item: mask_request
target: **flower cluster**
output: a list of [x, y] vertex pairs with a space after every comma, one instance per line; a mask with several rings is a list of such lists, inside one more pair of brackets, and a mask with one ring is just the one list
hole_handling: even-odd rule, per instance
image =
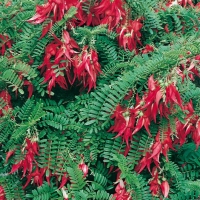
[[[23, 160], [17, 161], [16, 164], [13, 164], [12, 168], [10, 173], [14, 173], [16, 171], [20, 168], [23, 170], [23, 174], [22, 177], [25, 177], [26, 175], [26, 173], [31, 173], [33, 169], [33, 165], [36, 164], [37, 166], [37, 163], [35, 159], [35, 156], [40, 154], [38, 153], [39, 147], [37, 141], [31, 141], [30, 139], [26, 138], [26, 141], [24, 147], [21, 149], [22, 153], [24, 156]], [[9, 151], [7, 154], [7, 156], [6, 160], [8, 161], [9, 157], [13, 155], [14, 153], [14, 149], [13, 151]]]
[[46, 46], [44, 60], [42, 64], [38, 67], [44, 75], [44, 82], [48, 82], [48, 88], [49, 94], [51, 91], [53, 86], [54, 88], [56, 83], [62, 88], [67, 90], [67, 83], [64, 74], [66, 74], [68, 78], [68, 81], [71, 85], [74, 81], [74, 77], [71, 76], [71, 65], [72, 57], [78, 52], [74, 50], [79, 48], [79, 47], [75, 40], [70, 37], [69, 33], [65, 30], [64, 29], [62, 37], [62, 41], [59, 39], [54, 35], [54, 39], [51, 43]]
[[78, 2], [77, 0], [73, 1], [74, 0], [69, 1], [63, 0], [48, 0], [47, 4], [39, 5], [36, 8], [36, 13], [33, 17], [28, 20], [28, 22], [35, 24], [39, 24], [43, 22], [48, 18], [51, 17], [51, 13], [53, 13], [52, 19], [54, 22], [59, 21], [62, 19], [66, 11], [68, 11], [71, 6], [75, 6], [79, 3]]
[[113, 126], [108, 131], [118, 132], [117, 137], [122, 135], [128, 145], [128, 140], [135, 134], [143, 127], [145, 127], [146, 131], [151, 135], [149, 128], [151, 121], [155, 122], [158, 114], [162, 117], [166, 117], [167, 118], [170, 113], [174, 110], [174, 106], [177, 105], [181, 108], [183, 108], [182, 104], [182, 100], [178, 91], [176, 88], [174, 83], [169, 81], [166, 84], [164, 83], [159, 84], [157, 80], [156, 82], [151, 75], [148, 81], [148, 91], [143, 96], [141, 100], [137, 94], [136, 99], [136, 104], [134, 107], [123, 109], [119, 104], [111, 118], [115, 118], [115, 122]]
[[187, 112], [187, 114], [185, 118], [185, 123], [180, 122], [182, 121], [177, 120], [176, 123], [176, 127], [178, 139], [175, 140], [175, 143], [180, 143], [178, 144], [182, 145], [186, 142], [186, 138], [188, 134], [192, 135], [192, 138], [195, 143], [197, 148], [199, 147], [200, 143], [200, 118], [199, 116], [195, 114], [193, 106], [192, 101], [191, 101], [184, 106], [184, 107]]
[[152, 193], [153, 196], [158, 196], [161, 191], [163, 195], [166, 199], [168, 197], [169, 191], [169, 183], [165, 180], [161, 182], [163, 183], [161, 183], [158, 170], [155, 166], [152, 170], [152, 179], [149, 183], [150, 185], [150, 189]]
[[[79, 55], [75, 49], [79, 49], [78, 45], [73, 38], [71, 38], [68, 32], [64, 29], [63, 34], [62, 41], [54, 35], [54, 41], [47, 45], [45, 52], [44, 60], [42, 64], [38, 67], [44, 75], [44, 82], [48, 82], [48, 89], [49, 94], [56, 83], [63, 89], [67, 89], [67, 84], [69, 83], [72, 85], [77, 78], [83, 84], [84, 88], [88, 88], [89, 91], [96, 86], [96, 80], [97, 76], [101, 71], [97, 53], [95, 50], [91, 49], [90, 50], [88, 46], [84, 46], [82, 51]], [[66, 74], [67, 82], [65, 78], [64, 74]]]
[[123, 1], [121, 0], [102, 0], [99, 4], [99, 5], [95, 7], [95, 12], [98, 17], [99, 15], [101, 19], [100, 22], [102, 24], [108, 24], [109, 31], [110, 30], [111, 30], [119, 24], [120, 20], [124, 19], [126, 14], [124, 7], [123, 9]]
[[168, 128], [168, 129], [164, 134], [165, 137], [163, 138], [160, 137], [160, 135], [159, 131], [157, 135], [156, 135], [154, 143], [151, 146], [149, 150], [150, 151], [147, 151], [144, 157], [140, 160], [138, 164], [135, 168], [135, 172], [136, 170], [139, 174], [146, 166], [151, 174], [152, 173], [150, 167], [150, 166], [152, 163], [152, 162], [157, 166], [155, 167], [160, 167], [160, 157], [161, 153], [165, 156], [167, 161], [168, 161], [167, 153], [169, 149], [171, 149], [175, 150], [173, 147], [173, 143], [171, 137], [170, 138], [172, 131], [171, 133], [170, 128]]
[[[27, 179], [25, 184], [23, 187], [24, 189], [28, 186], [31, 181], [38, 186], [41, 186], [43, 183], [45, 177], [47, 179], [46, 180], [50, 185], [50, 181], [51, 177], [55, 176], [57, 178], [56, 179], [60, 180], [60, 174], [54, 173], [52, 173], [50, 169], [47, 167], [42, 167], [44, 168], [39, 167], [37, 162], [36, 161], [35, 156], [39, 156], [39, 147], [37, 141], [32, 141], [26, 137], [26, 141], [24, 146], [21, 150], [22, 156], [24, 157], [23, 160], [17, 161], [16, 164], [13, 164], [10, 174], [14, 173], [15, 172], [20, 169], [22, 169], [23, 173], [22, 178], [26, 177]], [[64, 187], [68, 180], [70, 180], [66, 171], [67, 170], [64, 170], [61, 177], [60, 185], [58, 189], [60, 189]], [[83, 161], [77, 166], [83, 173], [83, 177], [86, 177], [88, 174], [88, 167]], [[7, 153], [6, 157], [6, 161], [7, 163], [10, 157], [15, 155], [16, 151], [17, 150], [12, 150], [8, 152]]]
[[98, 56], [96, 51], [92, 49], [90, 49], [89, 51], [88, 46], [85, 46], [81, 54], [75, 56], [72, 63], [73, 63], [74, 69], [74, 74], [77, 79], [83, 83], [84, 88], [88, 87], [88, 91], [92, 90], [91, 89], [96, 87], [96, 81], [97, 75], [101, 72], [100, 65], [98, 61]]
[[137, 44], [143, 45], [142, 44], [140, 40], [141, 36], [141, 32], [140, 32], [143, 26], [143, 23], [142, 25], [141, 20], [130, 20], [128, 24], [125, 24], [117, 28], [116, 30], [119, 35], [118, 38], [119, 46], [124, 48], [126, 50], [127, 48], [131, 51], [135, 50], [136, 52], [137, 48]]

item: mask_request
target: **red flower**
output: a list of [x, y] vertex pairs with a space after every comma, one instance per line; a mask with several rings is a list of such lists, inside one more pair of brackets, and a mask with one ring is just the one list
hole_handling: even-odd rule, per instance
[[[13, 173], [19, 169], [22, 168], [23, 172], [22, 178], [23, 177], [25, 176], [27, 171], [30, 173], [31, 173], [33, 168], [33, 164], [36, 164], [37, 167], [37, 163], [34, 157], [36, 156], [34, 155], [39, 155], [38, 151], [39, 147], [36, 141], [32, 142], [30, 139], [26, 138], [26, 146], [22, 148], [22, 152], [24, 155], [24, 159], [19, 161], [15, 164], [12, 167], [10, 174]], [[11, 156], [9, 155], [8, 155], [9, 157], [7, 159]]]
[[38, 166], [35, 171], [27, 175], [27, 180], [24, 186], [23, 185], [23, 189], [25, 189], [27, 187], [33, 177], [33, 183], [37, 184], [37, 186], [41, 186], [43, 183], [43, 179], [44, 171], [40, 169], [39, 171]]
[[152, 162], [152, 158], [150, 158], [151, 156], [152, 155], [148, 152], [146, 152], [145, 156], [140, 160], [138, 164], [135, 168], [135, 171], [138, 173], [142, 172], [145, 167], [147, 167], [149, 171], [150, 172], [151, 172], [150, 167], [150, 166]]
[[5, 5], [7, 7], [11, 6], [12, 5], [12, 1], [8, 1]]
[[[80, 6], [78, 8], [77, 12], [76, 17], [79, 19], [80, 23], [78, 22], [74, 22], [78, 24], [78, 26], [81, 26], [85, 24], [88, 26], [95, 26], [100, 25], [100, 16], [96, 14], [96, 10], [95, 9], [98, 5], [99, 4], [94, 1], [94, 5], [92, 1], [88, 0], [83, 0], [85, 1], [80, 2]], [[83, 7], [88, 7], [88, 8], [87, 12], [83, 10]]]
[[53, 25], [52, 21], [49, 23], [44, 27], [43, 28], [42, 33], [39, 39], [42, 39], [48, 32], [52, 27]]
[[124, 100], [128, 100], [132, 98], [133, 96], [133, 90], [130, 90], [128, 94], [124, 97]]
[[94, 8], [95, 10], [95, 15], [98, 16], [98, 15], [101, 16], [96, 18], [101, 18], [101, 24], [108, 24], [109, 31], [110, 30], [111, 30], [118, 25], [121, 20], [122, 19], [124, 18], [126, 14], [124, 9], [123, 8], [123, 1], [121, 0], [102, 0], [99, 5]]
[[168, 33], [170, 32], [168, 26], [168, 24], [166, 24], [164, 28], [165, 32]]
[[169, 193], [169, 185], [167, 181], [163, 181], [160, 186], [162, 192], [164, 197], [167, 198]]
[[88, 174], [88, 167], [85, 163], [81, 162], [83, 163], [79, 164], [79, 166], [78, 166], [81, 171], [82, 169], [82, 171], [84, 175], [85, 178]]
[[197, 123], [196, 121], [196, 126], [194, 130], [193, 129], [192, 138], [193, 139], [195, 143], [197, 148], [198, 148], [198, 147], [200, 144], [200, 119], [198, 119]]
[[152, 170], [152, 175], [153, 179], [149, 182], [150, 188], [151, 191], [153, 196], [157, 196], [158, 195], [160, 190], [160, 186], [158, 176], [158, 172], [157, 167], [154, 167]]
[[96, 86], [96, 80], [97, 76], [101, 71], [101, 67], [98, 61], [98, 55], [96, 51], [92, 49], [91, 48], [88, 52], [88, 46], [86, 46], [83, 48], [83, 52], [80, 54], [75, 56], [73, 60], [74, 72], [75, 76], [79, 79], [78, 80], [83, 82], [83, 84], [84, 88], [88, 87], [88, 92], [93, 88], [97, 87]]
[[119, 35], [118, 38], [119, 45], [125, 49], [126, 50], [127, 48], [131, 51], [135, 50], [137, 53], [137, 44], [141, 44], [140, 37], [141, 39], [141, 33], [140, 31], [143, 25], [140, 21], [141, 20], [130, 20], [127, 26], [123, 26], [116, 29], [118, 30], [116, 30]]
[[129, 145], [129, 138], [132, 138], [132, 134], [135, 122], [135, 114], [133, 109], [125, 109], [118, 105], [114, 113], [111, 117], [111, 118], [115, 118], [115, 122], [114, 125], [107, 131], [118, 132], [118, 134], [114, 137], [117, 137], [122, 136], [125, 141], [128, 147]]
[[169, 7], [170, 7], [174, 5], [178, 5], [178, 4], [184, 7], [186, 7], [187, 3], [188, 4], [192, 7], [194, 7], [194, 5], [192, 1], [193, 0], [174, 0], [172, 3], [172, 0], [168, 0], [170, 1], [165, 5]]
[[6, 198], [3, 186], [0, 185], [0, 200], [6, 200]]
[[39, 24], [45, 21], [49, 16], [52, 10], [53, 10], [54, 4], [48, 2], [48, 3], [45, 4], [40, 6], [41, 5], [36, 6], [36, 13], [33, 17], [26, 21], [34, 24]]
[[113, 196], [115, 197], [115, 200], [132, 200], [132, 198], [129, 192], [126, 191], [125, 184], [121, 179], [115, 189], [115, 193], [116, 192]]
[[159, 160], [161, 152], [165, 157], [168, 162], [167, 152], [168, 154], [169, 149], [171, 149], [175, 150], [172, 145], [172, 141], [171, 136], [170, 138], [171, 132], [169, 128], [168, 129], [164, 134], [163, 132], [164, 137], [160, 137], [160, 133], [157, 134], [155, 140], [153, 144], [150, 148], [146, 153], [144, 157], [140, 160], [138, 164], [135, 168], [135, 172], [136, 170], [139, 174], [146, 166], [148, 169], [150, 173], [150, 166], [153, 161], [157, 168], [158, 166], [159, 168], [160, 162]]
[[167, 153], [169, 150], [170, 149], [176, 150], [173, 148], [171, 136], [171, 131], [169, 126], [166, 131], [163, 134], [161, 138], [160, 135], [159, 131], [156, 137], [156, 141], [159, 142], [160, 142], [162, 148], [161, 149], [162, 154], [165, 156], [167, 161], [168, 161], [168, 158]]
[[68, 180], [67, 173], [64, 173], [62, 177], [61, 183], [59, 188], [58, 189], [64, 188], [63, 187], [67, 182]]
[[68, 88], [66, 80], [64, 76], [64, 73], [66, 73], [68, 80], [68, 81], [71, 85], [75, 80], [75, 76], [73, 77], [72, 78], [71, 71], [71, 64], [72, 58], [77, 52], [73, 49], [79, 49], [78, 45], [73, 38], [71, 38], [69, 34], [65, 29], [62, 36], [63, 40], [58, 39], [54, 34], [54, 41], [47, 45], [47, 46], [45, 50], [45, 54], [43, 63], [37, 68], [41, 69], [42, 74], [45, 70], [44, 77], [44, 82], [48, 82], [48, 87], [49, 95], [53, 86], [54, 88], [57, 82], [61, 88], [66, 89]]
[[164, 102], [168, 103], [172, 104], [171, 105], [175, 103], [176, 104], [180, 106], [182, 109], [183, 107], [182, 100], [178, 91], [173, 83], [172, 83], [166, 87], [166, 101]]
[[[77, 8], [77, 14], [75, 15], [77, 19], [74, 20], [75, 24], [79, 21], [83, 21], [82, 16], [82, 7], [81, 9], [82, 3], [77, 0], [47, 0], [49, 1], [45, 4], [36, 6], [36, 13], [33, 17], [28, 20], [27, 21], [33, 24], [39, 24], [43, 22], [53, 14], [52, 18], [54, 23], [61, 20], [64, 16], [67, 11], [73, 6]], [[50, 24], [48, 24], [45, 28], [44, 26], [43, 32], [41, 37], [43, 37], [48, 31], [52, 25]]]
[[192, 1], [193, 0], [179, 0], [179, 4], [183, 6], [184, 7], [186, 7], [187, 3], [188, 4], [192, 7], [194, 7], [194, 5]]

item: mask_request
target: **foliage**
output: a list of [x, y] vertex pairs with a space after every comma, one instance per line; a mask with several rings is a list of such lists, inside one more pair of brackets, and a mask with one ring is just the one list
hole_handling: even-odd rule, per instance
[[200, 103], [200, 36], [199, 32], [200, 24], [200, 2], [195, 0], [170, 1], [164, 0], [83, 0], [50, 0], [46, 1], [32, 0], [6, 0], [0, 3], [0, 156], [0, 199], [5, 200], [22, 199], [45, 200], [51, 199], [88, 200], [111, 200], [194, 199], [198, 199], [200, 195], [199, 173], [200, 165]]

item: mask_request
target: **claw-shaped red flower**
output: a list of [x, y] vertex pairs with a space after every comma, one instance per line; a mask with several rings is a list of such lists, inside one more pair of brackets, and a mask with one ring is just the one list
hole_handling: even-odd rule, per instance
[[35, 171], [29, 174], [28, 174], [26, 183], [25, 184], [23, 187], [24, 190], [26, 187], [27, 187], [33, 177], [33, 183], [37, 184], [37, 186], [41, 186], [43, 183], [43, 179], [44, 171], [40, 169], [39, 171], [38, 166]]
[[54, 88], [56, 84], [57, 83], [61, 88], [66, 89], [68, 88], [66, 78], [65, 80], [64, 74], [66, 73], [68, 80], [68, 82], [72, 85], [75, 79], [75, 76], [72, 77], [71, 72], [72, 74], [71, 66], [72, 68], [72, 57], [78, 52], [74, 50], [79, 48], [78, 44], [76, 43], [74, 39], [70, 37], [69, 33], [65, 30], [64, 30], [62, 35], [63, 41], [59, 40], [54, 34], [54, 41], [52, 42], [48, 45], [47, 46], [45, 50], [45, 54], [43, 63], [37, 68], [41, 69], [42, 74], [45, 70], [44, 77], [44, 82], [48, 82], [48, 91], [50, 95], [53, 86]]
[[117, 132], [118, 134], [114, 137], [117, 137], [122, 136], [124, 141], [126, 142], [127, 146], [129, 146], [129, 139], [131, 139], [134, 125], [135, 123], [135, 114], [133, 109], [125, 109], [118, 105], [114, 113], [111, 117], [111, 118], [115, 118], [115, 121], [114, 125], [107, 131]]
[[88, 92], [93, 88], [97, 87], [96, 86], [96, 82], [97, 76], [100, 72], [101, 74], [101, 67], [98, 61], [98, 55], [96, 51], [92, 49], [88, 50], [88, 46], [85, 46], [81, 54], [75, 56], [73, 60], [74, 72], [75, 76], [77, 77], [79, 81], [82, 81], [84, 88], [88, 87]]
[[97, 16], [99, 15], [101, 19], [101, 24], [108, 24], [109, 31], [110, 30], [111, 30], [118, 25], [121, 20], [125, 17], [126, 13], [123, 7], [123, 1], [121, 0], [102, 0], [99, 5], [94, 8], [95, 9], [95, 13]]
[[[37, 167], [37, 163], [35, 159], [35, 155], [39, 155], [38, 151], [39, 149], [39, 147], [36, 141], [31, 141], [30, 139], [26, 138], [26, 145], [23, 149], [22, 147], [22, 152], [24, 155], [24, 159], [19, 161], [13, 165], [11, 170], [10, 174], [15, 172], [16, 171], [21, 168], [23, 170], [23, 174], [22, 177], [24, 177], [25, 176], [27, 171], [30, 173], [31, 173], [33, 168], [33, 164], [35, 164]], [[10, 150], [10, 154], [9, 151], [7, 155], [7, 161], [11, 155], [12, 155]]]
[[139, 21], [141, 20], [130, 20], [127, 26], [125, 25], [121, 26], [118, 28], [116, 30], [119, 35], [118, 37], [118, 41], [121, 48], [122, 47], [126, 50], [127, 48], [131, 51], [135, 50], [137, 54], [137, 51], [138, 53], [137, 46], [138, 44], [142, 45], [140, 40], [141, 36], [142, 36], [140, 31], [143, 26], [143, 24]]

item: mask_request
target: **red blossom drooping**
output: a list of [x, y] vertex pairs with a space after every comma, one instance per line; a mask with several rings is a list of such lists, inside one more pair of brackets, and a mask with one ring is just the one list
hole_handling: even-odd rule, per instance
[[193, 105], [191, 100], [189, 100], [191, 101], [184, 105], [184, 111], [187, 113], [185, 119], [185, 123], [180, 122], [177, 118], [176, 123], [177, 139], [173, 142], [177, 144], [178, 143], [182, 146], [186, 141], [186, 139], [187, 135], [192, 134], [195, 130], [195, 125], [199, 117], [194, 114], [194, 110]]
[[28, 185], [30, 183], [31, 179], [33, 179], [33, 183], [36, 184], [38, 185], [36, 186], [41, 186], [43, 183], [43, 176], [45, 172], [43, 169], [41, 169], [39, 170], [37, 166], [36, 169], [34, 172], [30, 173], [26, 176], [27, 178], [27, 180], [24, 186], [23, 187], [24, 190]]
[[[79, 6], [77, 11], [76, 18], [77, 16], [80, 22], [74, 22], [79, 26], [81, 26], [85, 24], [85, 25], [90, 26], [95, 26], [100, 25], [101, 21], [100, 23], [100, 17], [97, 13], [96, 15], [96, 9], [95, 9], [98, 5], [97, 1], [96, 3], [95, 1], [93, 5], [90, 0], [85, 0], [81, 2], [80, 1], [80, 6]], [[84, 11], [83, 7], [84, 7], [87, 6], [88, 8], [88, 12]]]
[[150, 158], [151, 156], [152, 155], [148, 152], [146, 152], [145, 156], [140, 160], [138, 164], [135, 168], [135, 170], [137, 173], [141, 173], [146, 166], [149, 171], [150, 173], [151, 171], [150, 166], [152, 162], [152, 158]]
[[141, 20], [130, 20], [128, 24], [129, 25], [123, 25], [117, 28], [116, 30], [119, 35], [118, 38], [119, 46], [122, 47], [126, 50], [127, 48], [131, 51], [135, 50], [137, 54], [137, 44], [142, 45], [141, 41], [140, 40], [141, 36], [142, 36], [140, 31], [143, 26], [143, 23], [142, 25]]
[[6, 104], [3, 108], [0, 108], [0, 116], [4, 115], [3, 114], [3, 111], [8, 111], [6, 110], [12, 109], [11, 98], [10, 93], [9, 95], [8, 91], [4, 90], [0, 92], [0, 99], [1, 97]]
[[84, 176], [85, 178], [88, 174], [88, 166], [82, 161], [83, 162], [79, 164], [78, 167], [81, 171], [82, 170]]
[[162, 192], [164, 197], [167, 198], [169, 193], [169, 188], [170, 190], [169, 183], [167, 181], [163, 181], [160, 186]]
[[[123, 108], [119, 105], [117, 106], [115, 111], [111, 118], [115, 118], [115, 122], [113, 126], [108, 130], [110, 131], [119, 133], [115, 136], [117, 137], [122, 136], [128, 146], [129, 140], [133, 137], [131, 136], [135, 134], [144, 127], [150, 136], [151, 134], [149, 128], [151, 122], [153, 119], [156, 123], [156, 117], [159, 113], [160, 117], [164, 117], [168, 118], [168, 116], [174, 108], [174, 105], [179, 105], [183, 110], [182, 100], [178, 91], [176, 88], [174, 83], [170, 83], [167, 87], [165, 86], [161, 87], [159, 83], [153, 79], [153, 76], [150, 76], [148, 83], [148, 92], [144, 93], [144, 94], [141, 100], [137, 95], [136, 98], [136, 106], [129, 108]], [[167, 145], [164, 147], [167, 148]]]
[[60, 187], [57, 189], [59, 189], [63, 188], [65, 184], [66, 184], [69, 179], [67, 176], [67, 173], [64, 173], [62, 177]]
[[150, 188], [150, 190], [153, 196], [158, 196], [160, 189], [159, 179], [158, 175], [158, 171], [157, 167], [154, 167], [152, 170], [152, 177], [153, 177], [151, 181], [149, 182]]
[[9, 158], [15, 153], [15, 150], [11, 150], [7, 152], [6, 155], [6, 163], [7, 163]]
[[36, 13], [33, 17], [28, 20], [27, 21], [33, 24], [39, 24], [43, 22], [52, 15], [50, 14], [53, 13], [53, 17], [52, 18], [54, 22], [59, 21], [62, 19], [66, 11], [68, 11], [71, 6], [78, 6], [79, 4], [77, 0], [48, 0], [48, 2], [42, 5], [37, 5], [36, 8]]
[[111, 30], [116, 27], [123, 18], [125, 18], [126, 13], [123, 7], [123, 1], [121, 0], [102, 0], [99, 4], [99, 5], [94, 8], [95, 12], [95, 15], [100, 17], [96, 17], [99, 18], [100, 18], [101, 22], [99, 23], [104, 24], [108, 24], [108, 29]]
[[97, 76], [100, 72], [101, 74], [101, 67], [98, 61], [98, 56], [97, 52], [93, 49], [88, 50], [88, 46], [84, 46], [81, 54], [77, 55], [73, 58], [74, 74], [76, 78], [80, 81], [82, 81], [84, 88], [87, 88], [88, 86], [88, 92], [93, 88], [97, 87], [96, 86], [96, 82]]
[[[143, 98], [138, 102], [134, 109], [137, 111], [139, 117], [136, 124], [135, 128], [132, 134], [134, 134], [137, 132], [144, 126], [147, 132], [150, 134], [149, 127], [151, 121], [154, 120], [156, 123], [156, 117], [158, 113], [161, 117], [163, 116], [167, 118], [170, 113], [170, 109], [173, 110], [174, 105], [178, 105], [183, 109], [182, 100], [178, 91], [173, 83], [170, 84], [166, 87], [161, 87], [158, 83], [158, 82], [153, 79], [153, 76], [151, 76], [148, 81], [148, 92], [144, 94]], [[169, 106], [168, 104], [170, 104], [170, 108]]]
[[159, 177], [159, 174], [157, 166], [156, 168], [155, 166], [152, 170], [152, 177], [153, 177], [151, 181], [149, 182], [150, 188], [151, 191], [153, 196], [160, 196], [160, 192], [162, 192], [163, 195], [166, 199], [168, 196], [170, 187], [169, 186], [168, 182], [165, 180], [166, 181], [162, 181], [162, 183], [160, 183], [161, 181], [160, 182], [161, 177]]
[[[31, 141], [30, 139], [26, 138], [26, 143], [24, 148], [22, 148], [22, 152], [24, 155], [24, 159], [19, 161], [15, 164], [13, 165], [10, 173], [14, 173], [16, 171], [21, 168], [23, 170], [23, 174], [22, 176], [23, 178], [26, 174], [26, 172], [31, 173], [33, 168], [34, 163], [37, 167], [37, 163], [35, 159], [35, 155], [39, 155], [38, 150], [39, 152], [39, 147], [37, 142], [35, 141]], [[7, 160], [12, 154], [8, 152], [7, 157], [8, 157]]]
[[30, 98], [32, 96], [34, 88], [33, 87], [33, 86], [31, 82], [27, 80], [25, 80], [23, 84], [23, 85], [28, 87], [28, 95], [29, 93], [28, 98]]
[[[30, 98], [32, 96], [34, 88], [32, 83], [30, 81], [26, 80], [23, 81], [23, 86], [27, 86], [28, 90], [28, 98]], [[20, 80], [23, 80], [23, 75], [20, 71], [20, 73], [18, 73], [18, 76]], [[16, 89], [15, 93], [16, 91], [16, 97], [18, 92]]]
[[3, 55], [5, 54], [6, 48], [11, 48], [12, 47], [12, 43], [10, 39], [7, 35], [4, 35], [0, 34], [0, 55], [4, 56]]
[[0, 185], [0, 200], [6, 200], [5, 192], [3, 186]]
[[[42, 5], [37, 5], [36, 8], [36, 13], [33, 17], [28, 20], [27, 21], [33, 24], [39, 24], [43, 22], [47, 19], [50, 18], [52, 21], [45, 26], [43, 27], [42, 34], [40, 38], [44, 37], [47, 33], [52, 27], [52, 26], [55, 22], [60, 21], [73, 5], [78, 10], [76, 11], [75, 18], [71, 19], [67, 25], [71, 24], [72, 27], [81, 26], [85, 24], [88, 26], [92, 24], [94, 26], [95, 24], [95, 26], [100, 24], [100, 17], [95, 8], [97, 6], [97, 2], [92, 6], [91, 7], [91, 2], [86, 0], [82, 1], [74, 0], [48, 0], [48, 2]], [[88, 3], [90, 7], [88, 13], [82, 8], [88, 5]]]
[[56, 83], [61, 87], [61, 88], [66, 89], [68, 88], [66, 80], [64, 76], [64, 74], [66, 74], [68, 79], [68, 81], [71, 85], [74, 81], [76, 77], [72, 77], [71, 73], [71, 69], [72, 65], [71, 66], [72, 57], [78, 52], [73, 49], [79, 49], [78, 45], [73, 38], [70, 37], [69, 33], [65, 30], [64, 29], [62, 37], [62, 41], [59, 39], [54, 35], [54, 41], [53, 41], [49, 44], [47, 46], [45, 50], [45, 54], [43, 63], [38, 67], [41, 71], [43, 73], [44, 71], [44, 82], [48, 82], [48, 89], [49, 95], [53, 87], [55, 87]]
[[122, 136], [124, 141], [126, 142], [127, 146], [129, 146], [129, 139], [131, 139], [134, 125], [135, 123], [135, 115], [133, 111], [135, 110], [131, 109], [125, 109], [118, 105], [114, 113], [111, 117], [111, 118], [115, 118], [115, 122], [114, 125], [107, 131], [118, 132], [118, 134], [114, 137], [117, 137]]
[[116, 192], [113, 196], [115, 197], [115, 200], [132, 200], [132, 198], [129, 192], [126, 191], [125, 184], [123, 181], [124, 180], [120, 180], [118, 184], [115, 189], [115, 193]]
[[173, 104], [177, 104], [178, 105], [182, 108], [183, 108], [182, 100], [180, 95], [178, 91], [173, 83], [169, 84], [166, 88], [166, 97], [165, 101], [166, 103], [170, 103], [172, 107]]
[[138, 164], [135, 168], [135, 171], [139, 173], [142, 172], [146, 166], [150, 173], [151, 172], [150, 167], [151, 163], [154, 163], [158, 168], [160, 165], [160, 155], [163, 154], [166, 158], [167, 162], [168, 161], [168, 157], [167, 154], [170, 148], [171, 149], [175, 150], [173, 147], [171, 136], [171, 132], [169, 127], [167, 131], [163, 133], [162, 137], [160, 137], [160, 132], [158, 132], [155, 138], [155, 141], [146, 153], [144, 157], [140, 160]]
[[174, 143], [178, 143], [181, 145], [182, 145], [186, 142], [186, 138], [189, 134], [191, 135], [193, 140], [196, 145], [196, 148], [198, 148], [200, 144], [200, 118], [199, 116], [195, 114], [193, 106], [191, 99], [184, 107], [184, 109], [186, 112], [187, 113], [185, 119], [185, 123], [183, 123], [178, 120], [176, 122], [177, 138], [174, 142]]

